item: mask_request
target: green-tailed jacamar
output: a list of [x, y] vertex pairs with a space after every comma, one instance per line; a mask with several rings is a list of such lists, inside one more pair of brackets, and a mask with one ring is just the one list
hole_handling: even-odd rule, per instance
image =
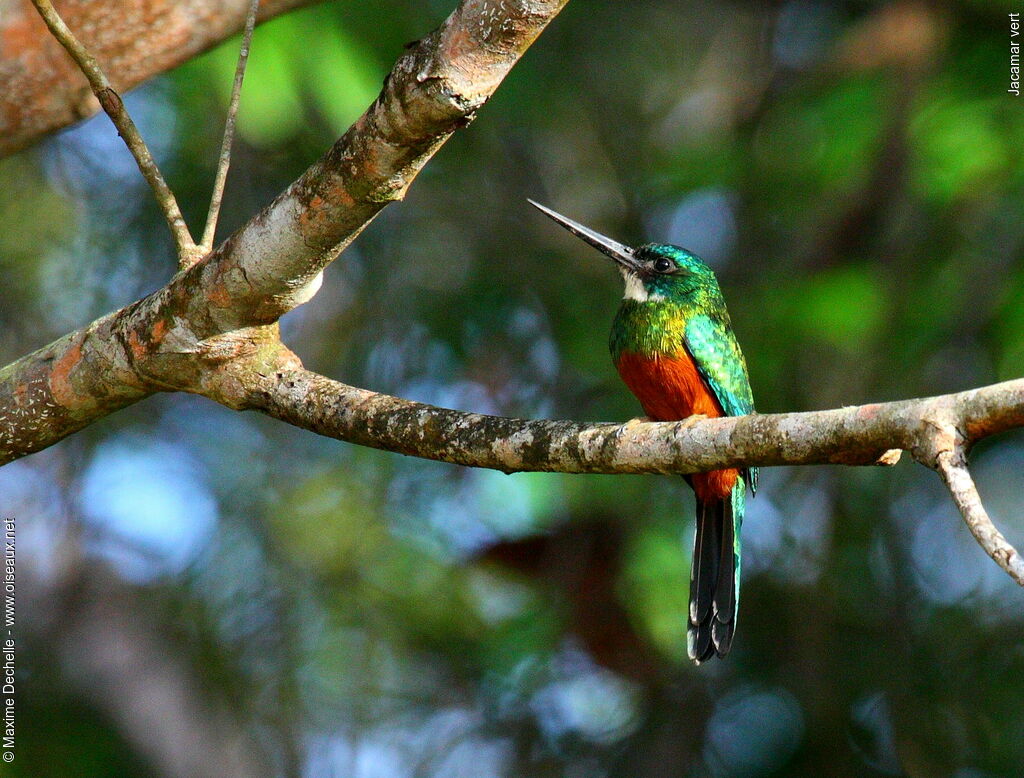
[[[730, 318], [714, 273], [701, 259], [684, 249], [670, 244], [646, 244], [633, 248], [605, 237], [531, 200], [532, 204], [563, 227], [615, 261], [625, 281], [625, 294], [611, 329], [610, 348], [617, 371], [653, 421], [679, 420], [698, 414], [710, 417], [745, 415], [754, 411], [746, 364], [731, 327]], [[728, 469], [696, 474], [686, 477], [696, 493], [696, 527], [691, 574], [688, 637], [688, 655], [699, 664], [715, 655], [722, 657], [729, 651], [735, 631], [740, 579], [740, 530], [744, 513], [745, 486], [756, 489], [757, 469]]]

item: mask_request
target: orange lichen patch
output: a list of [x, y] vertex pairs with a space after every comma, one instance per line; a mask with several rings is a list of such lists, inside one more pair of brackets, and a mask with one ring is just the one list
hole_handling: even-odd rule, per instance
[[57, 362], [53, 365], [48, 382], [51, 395], [59, 404], [69, 408], [76, 406], [80, 400], [71, 383], [70, 374], [82, 359], [82, 344], [80, 340], [71, 346]]
[[166, 320], [160, 319], [154, 325], [151, 336], [151, 343], [154, 345], [161, 343], [168, 330]]
[[447, 43], [445, 47], [445, 57], [450, 60], [455, 60], [461, 57], [465, 52], [474, 48], [474, 43], [468, 29], [464, 28], [458, 28], [448, 36]]
[[366, 145], [363, 150], [364, 151], [363, 158], [361, 162], [362, 170], [362, 177], [369, 180], [378, 179], [382, 177], [382, 171], [388, 167], [383, 157], [384, 147], [378, 143], [372, 143]]
[[28, 393], [28, 385], [23, 383], [16, 386], [13, 393], [14, 394], [15, 404], [20, 407], [25, 407]]
[[870, 404], [862, 406], [858, 409], [857, 416], [860, 419], [870, 419], [875, 417], [878, 413], [880, 406], [877, 404]]
[[[671, 357], [660, 356], [650, 357], [628, 352], [623, 353], [616, 366], [623, 380], [640, 402], [646, 413], [652, 419], [658, 421], [680, 420], [699, 413], [710, 418], [722, 417], [724, 413], [717, 399], [701, 377], [691, 355], [684, 349]], [[699, 500], [721, 499], [729, 494], [738, 477], [738, 470], [727, 469], [692, 475], [692, 483]]]
[[333, 182], [328, 185], [324, 194], [313, 194], [299, 214], [299, 222], [301, 230], [306, 234], [317, 233], [329, 228], [337, 219], [336, 215], [338, 207], [350, 207], [356, 202], [341, 182]]
[[132, 354], [135, 359], [140, 359], [144, 357], [147, 351], [147, 348], [145, 344], [141, 342], [136, 331], [132, 330], [129, 334], [128, 341]]
[[1014, 409], [1008, 413], [998, 410], [990, 416], [968, 420], [964, 425], [964, 432], [969, 441], [974, 441], [992, 434], [1004, 431], [1010, 428], [1024, 424], [1024, 419], [1020, 410]]
[[317, 195], [310, 200], [309, 205], [300, 212], [299, 219], [300, 228], [306, 234], [317, 231], [320, 225], [325, 221], [324, 216], [323, 199]]
[[218, 307], [226, 307], [230, 305], [231, 300], [230, 295], [223, 283], [218, 282], [211, 286], [206, 295], [207, 300], [212, 304]]

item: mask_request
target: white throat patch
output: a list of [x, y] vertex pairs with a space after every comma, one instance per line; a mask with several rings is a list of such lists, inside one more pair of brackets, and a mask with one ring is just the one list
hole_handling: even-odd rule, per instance
[[658, 294], [649, 294], [642, 281], [637, 275], [625, 271], [623, 274], [625, 286], [623, 299], [641, 302], [653, 301], [664, 299], [662, 295]]

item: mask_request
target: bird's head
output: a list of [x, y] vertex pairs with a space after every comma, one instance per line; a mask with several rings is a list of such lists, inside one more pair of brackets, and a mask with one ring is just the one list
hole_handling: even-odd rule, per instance
[[697, 256], [679, 246], [652, 243], [631, 247], [608, 238], [531, 200], [529, 202], [567, 230], [612, 259], [616, 264], [625, 282], [624, 298], [641, 302], [668, 300], [681, 303], [694, 302], [710, 293], [718, 293], [718, 283], [712, 270]]

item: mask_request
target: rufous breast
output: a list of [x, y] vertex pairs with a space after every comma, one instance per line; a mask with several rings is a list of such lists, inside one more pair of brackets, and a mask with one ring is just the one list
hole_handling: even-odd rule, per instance
[[[719, 402], [700, 374], [689, 352], [684, 349], [672, 356], [661, 355], [647, 356], [631, 352], [622, 352], [616, 365], [619, 374], [632, 393], [636, 396], [648, 417], [656, 421], [675, 421], [697, 414], [714, 418], [724, 415]], [[722, 499], [729, 494], [738, 476], [738, 470], [731, 469], [693, 475], [692, 481], [695, 492], [700, 500]]]

